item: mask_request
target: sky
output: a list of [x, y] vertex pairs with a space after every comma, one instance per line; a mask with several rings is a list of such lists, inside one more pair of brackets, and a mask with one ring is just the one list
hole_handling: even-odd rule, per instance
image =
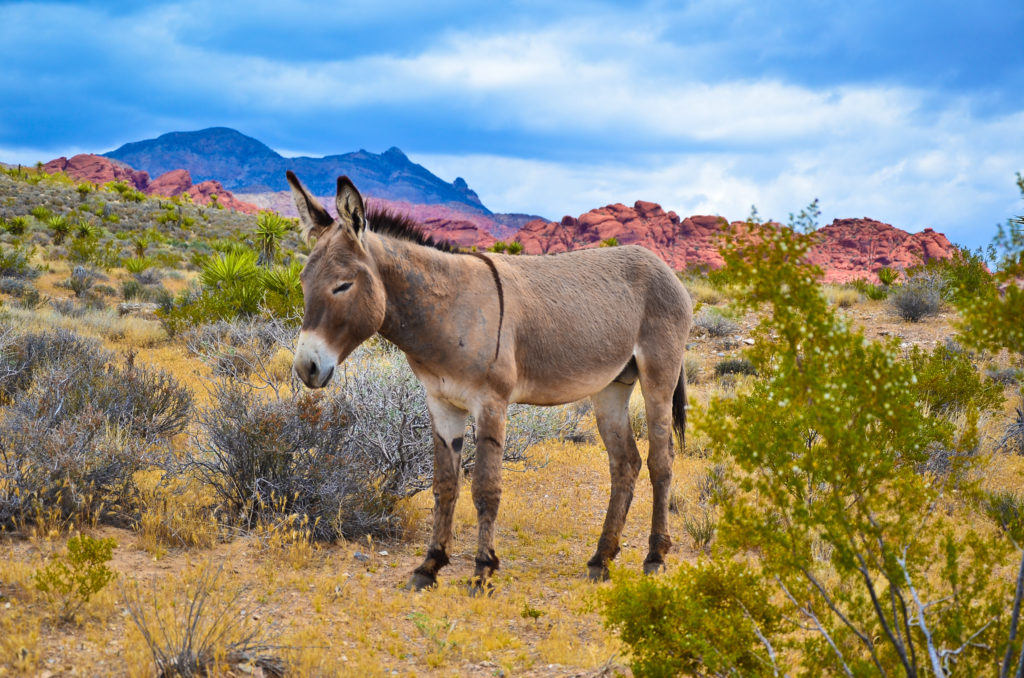
[[1017, 0], [948, 1], [705, 0], [670, 2], [495, 2], [358, 0], [354, 2], [161, 0], [145, 2], [0, 2], [0, 161], [29, 163], [82, 152], [101, 152], [167, 132], [227, 125], [287, 155], [323, 156], [363, 149], [380, 153], [393, 145], [448, 182], [461, 175], [493, 211], [533, 213], [556, 219], [615, 202], [654, 201], [682, 215], [713, 214], [743, 220], [755, 205], [760, 215], [782, 221], [818, 198], [823, 226], [835, 218], [868, 216], [914, 232], [930, 226], [969, 248], [989, 243], [999, 223], [1024, 211], [1014, 174], [1024, 171], [1024, 2]]

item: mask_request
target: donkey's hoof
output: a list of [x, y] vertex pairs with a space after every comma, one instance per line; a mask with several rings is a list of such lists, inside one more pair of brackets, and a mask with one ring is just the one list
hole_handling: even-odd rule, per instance
[[410, 579], [405, 588], [410, 591], [419, 591], [428, 588], [433, 588], [437, 586], [437, 578], [419, 572], [415, 572]]
[[588, 565], [588, 579], [592, 582], [602, 582], [610, 579], [609, 569], [605, 566], [597, 565]]
[[645, 561], [643, 564], [644, 575], [652, 575], [660, 573], [665, 570], [665, 565], [663, 561]]

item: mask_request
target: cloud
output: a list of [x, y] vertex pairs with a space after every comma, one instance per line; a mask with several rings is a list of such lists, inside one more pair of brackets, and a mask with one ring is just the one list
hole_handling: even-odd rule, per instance
[[655, 200], [683, 214], [710, 212], [740, 219], [755, 203], [763, 214], [781, 218], [818, 196], [826, 217], [872, 216], [909, 230], [932, 226], [969, 245], [986, 242], [994, 224], [1019, 209], [1011, 178], [1024, 159], [1024, 104], [1021, 100], [1022, 61], [1000, 37], [1020, 26], [1024, 11], [997, 3], [1001, 20], [966, 7], [922, 18], [908, 28], [909, 5], [822, 7], [812, 3], [769, 13], [758, 3], [699, 1], [676, 5], [561, 2], [556, 8], [519, 3], [485, 11], [456, 1], [430, 5], [363, 2], [326, 7], [308, 1], [283, 9], [273, 2], [201, 4], [188, 0], [114, 11], [107, 3], [0, 5], [0, 95], [6, 102], [0, 125], [0, 159], [47, 158], [85, 148], [97, 151], [168, 131], [227, 124], [278, 148], [301, 148], [318, 155], [399, 145], [419, 162], [448, 179], [463, 175], [488, 206], [500, 211], [530, 211], [554, 218], [614, 201]]

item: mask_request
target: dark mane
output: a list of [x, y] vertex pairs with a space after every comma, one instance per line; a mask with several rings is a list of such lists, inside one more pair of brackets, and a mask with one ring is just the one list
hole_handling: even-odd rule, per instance
[[447, 240], [436, 240], [423, 231], [423, 227], [409, 216], [397, 213], [387, 207], [369, 206], [366, 213], [366, 219], [369, 230], [380, 235], [397, 238], [442, 251], [452, 253], [461, 253], [459, 246]]

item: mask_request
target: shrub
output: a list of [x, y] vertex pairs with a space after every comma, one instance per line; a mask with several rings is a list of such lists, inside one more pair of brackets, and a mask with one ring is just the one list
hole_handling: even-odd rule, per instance
[[1002, 385], [995, 381], [983, 379], [968, 352], [954, 342], [938, 345], [930, 354], [915, 346], [908, 357], [909, 364], [916, 378], [911, 388], [919, 400], [940, 413], [948, 413], [967, 410], [984, 411], [1000, 407], [1003, 402]]
[[147, 257], [143, 256], [138, 256], [136, 257], [127, 258], [122, 261], [122, 264], [126, 271], [132, 274], [140, 274], [153, 266], [153, 261]]
[[39, 274], [30, 264], [31, 259], [35, 252], [35, 246], [27, 248], [20, 243], [10, 248], [0, 244], [0, 277], [23, 278], [35, 277]]
[[881, 283], [886, 287], [892, 286], [899, 278], [899, 273], [894, 269], [887, 267], [883, 267], [877, 271], [877, 275]]
[[230, 587], [223, 577], [223, 565], [213, 571], [208, 565], [158, 595], [155, 582], [149, 596], [144, 596], [137, 583], [132, 589], [122, 589], [122, 597], [129, 615], [151, 653], [156, 675], [165, 678], [176, 676], [188, 677], [233, 674], [233, 667], [244, 666], [250, 673], [277, 678], [285, 676], [287, 665], [271, 654], [273, 647], [263, 640], [264, 629], [253, 624], [251, 615], [243, 614], [241, 599], [242, 589]]
[[93, 518], [120, 523], [130, 519], [133, 511], [133, 473], [152, 461], [168, 437], [184, 430], [191, 407], [191, 395], [170, 376], [136, 367], [130, 353], [122, 363], [97, 343], [67, 331], [19, 333], [9, 326], [0, 326], [0, 401], [6, 405], [0, 423], [0, 526], [9, 527], [35, 519], [40, 511], [53, 512], [60, 518]]
[[22, 216], [15, 216], [7, 220], [5, 224], [5, 230], [13, 236], [20, 236], [24, 234], [28, 227], [28, 222], [26, 218]]
[[44, 223], [54, 215], [49, 209], [44, 206], [37, 206], [30, 209], [30, 214], [39, 221]]
[[942, 275], [933, 269], [926, 269], [917, 272], [894, 290], [891, 296], [891, 300], [896, 312], [902, 319], [912, 322], [918, 322], [927, 317], [937, 315], [941, 308], [946, 283]]
[[60, 618], [69, 621], [96, 594], [115, 578], [116, 574], [107, 565], [117, 544], [113, 538], [96, 539], [87, 535], [76, 535], [68, 540], [66, 554], [54, 557], [45, 567], [34, 572], [35, 585], [58, 609]]
[[98, 276], [96, 272], [82, 266], [75, 266], [68, 281], [70, 289], [74, 292], [75, 296], [80, 298], [92, 288]]
[[997, 449], [1005, 451], [1009, 453], [1020, 455], [1024, 455], [1024, 403], [1016, 409], [1013, 417], [1007, 426], [998, 444]]
[[734, 320], [723, 315], [718, 309], [705, 308], [696, 314], [694, 321], [695, 326], [704, 330], [712, 337], [721, 337], [733, 335], [739, 331], [739, 325]]
[[[957, 436], [951, 422], [919, 404], [912, 366], [897, 359], [896, 345], [869, 342], [834, 313], [815, 282], [821, 271], [802, 263], [814, 240], [788, 229], [752, 224], [749, 232], [730, 230], [722, 253], [743, 291], [739, 297], [747, 308], [764, 307], [766, 314], [748, 355], [760, 375], [735, 395], [715, 397], [696, 422], [718, 454], [729, 459], [731, 480], [738, 489], [723, 505], [715, 547], [715, 567], [747, 567], [744, 584], [728, 591], [742, 606], [712, 601], [693, 610], [686, 601], [706, 589], [701, 571], [686, 567], [670, 583], [642, 582], [649, 593], [618, 584], [609, 595], [623, 599], [647, 596], [627, 614], [609, 618], [646, 629], [626, 639], [643, 667], [665, 665], [694, 657], [696, 664], [675, 670], [724, 674], [790, 671], [806, 675], [933, 674], [993, 674], [1001, 662], [1005, 671], [1016, 664], [1021, 641], [1015, 636], [1019, 610], [1006, 611], [1014, 586], [999, 572], [1014, 547], [1006, 539], [969, 524], [978, 509], [968, 500], [966, 474], [934, 475], [917, 472], [934, 447], [955, 450], [968, 466], [978, 439], [975, 415]], [[671, 617], [676, 607], [688, 610], [674, 624], [686, 645], [662, 636], [660, 617]], [[724, 651], [754, 653], [761, 660], [744, 669], [731, 657], [712, 667]], [[732, 643], [712, 642], [721, 629], [749, 629]], [[763, 606], [766, 622], [749, 625], [753, 601]], [[660, 600], [672, 600], [670, 608], [658, 607]], [[731, 609], [739, 611], [734, 617], [719, 618]], [[725, 582], [741, 581], [738, 572]]]
[[850, 283], [851, 286], [870, 300], [880, 300], [888, 298], [890, 291], [890, 287], [883, 285], [874, 285], [862, 279], [857, 279]]
[[771, 590], [757, 574], [741, 562], [700, 560], [695, 564], [683, 563], [674, 575], [658, 578], [635, 575], [617, 567], [612, 570], [615, 586], [599, 594], [606, 625], [615, 630], [630, 649], [632, 671], [636, 677], [669, 678], [680, 675], [728, 675], [761, 676], [773, 675], [774, 658], [761, 642], [760, 637], [771, 637], [783, 627], [780, 612], [771, 605]]
[[727, 359], [720, 362], [715, 366], [715, 375], [720, 376], [731, 374], [757, 375], [757, 368], [750, 360], [743, 358], [735, 358], [733, 359]]

